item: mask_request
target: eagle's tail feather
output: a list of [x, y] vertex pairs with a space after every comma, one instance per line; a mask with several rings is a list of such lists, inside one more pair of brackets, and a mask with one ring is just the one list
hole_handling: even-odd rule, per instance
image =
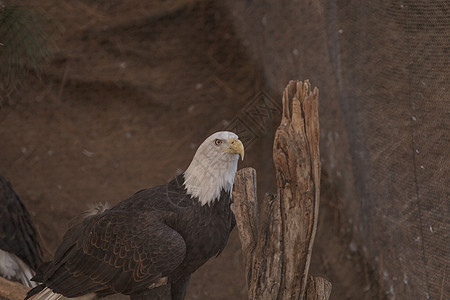
[[16, 274], [17, 278], [26, 286], [32, 288], [30, 287], [35, 287], [38, 285], [30, 279], [34, 276], [34, 271], [26, 264], [20, 259], [17, 259], [16, 261], [19, 267], [19, 269], [17, 273]]
[[28, 287], [34, 287], [37, 285], [29, 279], [34, 276], [34, 271], [20, 258], [14, 254], [0, 249], [0, 276], [6, 277], [8, 279], [14, 279], [19, 280], [24, 285]]
[[60, 294], [55, 293], [50, 289], [43, 284], [40, 285], [28, 291], [27, 295], [24, 300], [30, 299], [35, 300], [57, 300], [61, 299], [62, 295]]

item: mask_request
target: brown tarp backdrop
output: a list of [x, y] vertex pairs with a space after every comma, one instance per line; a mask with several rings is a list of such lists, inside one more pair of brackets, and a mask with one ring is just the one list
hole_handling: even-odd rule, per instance
[[450, 203], [449, 198], [450, 158], [450, 1], [234, 1], [230, 6], [237, 31], [248, 43], [256, 61], [260, 62], [263, 69], [267, 88], [278, 95], [288, 80], [308, 78], [320, 88], [320, 118], [323, 167], [329, 172], [329, 179], [339, 192], [339, 200], [344, 205], [346, 216], [353, 222], [359, 246], [379, 274], [380, 282], [390, 299], [443, 299], [450, 295], [448, 279], [450, 254]]
[[[289, 80], [308, 80], [320, 89], [320, 142], [322, 165], [321, 215], [310, 273], [329, 279], [333, 285], [331, 299], [445, 299], [449, 297], [450, 225], [449, 177], [450, 173], [450, 1], [358, 1], [354, 0], [242, 1], [184, 0], [162, 1], [85, 1], [32, 0], [20, 2], [42, 12], [43, 28], [51, 37], [53, 54], [38, 78], [31, 76], [14, 92], [0, 100], [0, 173], [10, 181], [29, 209], [49, 251], [53, 252], [61, 240], [69, 220], [95, 203], [107, 201], [113, 205], [140, 189], [163, 183], [186, 168], [199, 144], [211, 132], [240, 126], [246, 139], [246, 159], [239, 167], [251, 166], [257, 169], [259, 200], [265, 192], [275, 191], [272, 158], [273, 134], [279, 123], [279, 108], [282, 92]], [[186, 299], [247, 299], [238, 236], [235, 230], [224, 252], [193, 275]], [[1, 41], [0, 51], [9, 45]]]

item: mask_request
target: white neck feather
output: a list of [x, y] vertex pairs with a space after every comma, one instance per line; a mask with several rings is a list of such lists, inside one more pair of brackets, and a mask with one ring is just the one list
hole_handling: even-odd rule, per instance
[[239, 157], [238, 155], [226, 155], [219, 157], [209, 157], [204, 153], [197, 151], [197, 152], [188, 168], [184, 174], [184, 185], [188, 193], [192, 197], [196, 197], [202, 206], [206, 204], [210, 205], [210, 204], [219, 199], [222, 189], [226, 192], [228, 192], [231, 199], [232, 190]]
[[185, 183], [184, 184], [188, 194], [198, 199], [202, 206], [206, 204], [210, 205], [214, 201], [219, 199], [222, 189], [230, 194], [230, 199], [231, 196], [235, 175], [237, 169], [238, 157], [236, 157], [233, 162], [228, 162], [223, 164], [222, 168], [217, 165], [213, 168], [206, 168], [200, 163], [196, 163], [195, 158], [194, 159], [184, 174]]

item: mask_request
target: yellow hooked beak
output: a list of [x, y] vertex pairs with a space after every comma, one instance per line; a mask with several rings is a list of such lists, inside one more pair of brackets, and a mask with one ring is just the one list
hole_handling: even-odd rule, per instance
[[239, 139], [233, 138], [232, 137], [229, 141], [230, 146], [228, 150], [231, 153], [235, 153], [240, 155], [242, 160], [244, 159], [244, 147], [242, 143]]

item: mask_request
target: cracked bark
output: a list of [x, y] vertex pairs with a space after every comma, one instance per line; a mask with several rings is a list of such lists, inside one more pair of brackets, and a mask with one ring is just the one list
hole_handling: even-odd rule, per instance
[[250, 167], [237, 171], [233, 194], [234, 201], [232, 208], [235, 214], [243, 252], [249, 299], [328, 299], [331, 292], [331, 283], [322, 278], [309, 275], [309, 268], [314, 240], [317, 227], [320, 191], [320, 169], [318, 107], [318, 89], [311, 90], [310, 82], [290, 81], [283, 94], [283, 110], [281, 123], [276, 132], [273, 147], [273, 156], [276, 172], [277, 194], [266, 194], [261, 215], [258, 215], [256, 195], [256, 171]]

